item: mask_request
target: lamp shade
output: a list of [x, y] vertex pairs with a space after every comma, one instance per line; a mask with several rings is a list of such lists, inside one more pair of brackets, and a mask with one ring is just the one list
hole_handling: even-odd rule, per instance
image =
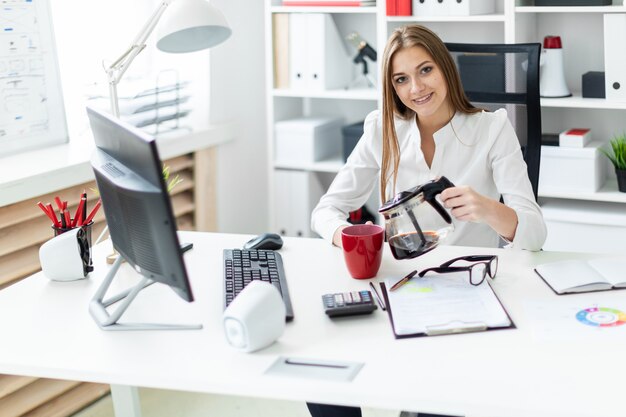
[[204, 0], [176, 0], [172, 4], [159, 25], [157, 48], [165, 52], [176, 53], [183, 53], [197, 51], [215, 46], [226, 40], [231, 35], [231, 30], [221, 12]]

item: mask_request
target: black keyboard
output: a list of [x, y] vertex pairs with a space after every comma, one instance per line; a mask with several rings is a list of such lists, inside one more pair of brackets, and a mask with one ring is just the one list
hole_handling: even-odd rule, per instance
[[288, 291], [283, 265], [282, 258], [280, 254], [270, 250], [260, 250], [224, 249], [224, 309], [228, 306], [238, 294], [242, 291], [245, 286], [254, 280], [261, 280], [272, 284], [278, 289], [282, 297], [286, 307], [286, 320], [290, 322], [293, 318], [293, 311]]

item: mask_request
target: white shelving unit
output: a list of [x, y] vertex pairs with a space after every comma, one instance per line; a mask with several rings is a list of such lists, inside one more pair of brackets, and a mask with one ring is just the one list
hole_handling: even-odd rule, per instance
[[[267, 118], [270, 161], [273, 161], [274, 123], [281, 120], [305, 116], [343, 115], [347, 124], [361, 120], [372, 110], [381, 107], [379, 91], [373, 90], [334, 90], [310, 92], [274, 88], [273, 70], [272, 15], [279, 13], [326, 13], [331, 15], [342, 37], [356, 30], [375, 48], [381, 58], [386, 39], [395, 28], [408, 23], [418, 23], [430, 27], [447, 42], [510, 43], [542, 42], [546, 35], [560, 35], [563, 42], [565, 77], [573, 96], [566, 98], [541, 98], [543, 133], [557, 133], [572, 127], [591, 127], [595, 139], [606, 143], [613, 136], [626, 130], [626, 102], [616, 102], [603, 99], [581, 98], [582, 76], [587, 71], [604, 71], [603, 30], [603, 15], [609, 13], [626, 13], [625, 0], [614, 0], [612, 6], [592, 7], [536, 7], [533, 0], [497, 0], [495, 14], [462, 17], [456, 16], [386, 16], [385, 0], [378, 0], [377, 7], [282, 7], [279, 0], [266, 0], [267, 76]], [[539, 189], [542, 202], [552, 199], [603, 203], [626, 204], [626, 193], [618, 192], [613, 170], [610, 170], [606, 184], [595, 193], [566, 192], [556, 189]], [[343, 162], [339, 156], [331, 160], [304, 165], [298, 164], [270, 164], [270, 179], [275, 170], [287, 170], [305, 171], [320, 177], [326, 188]], [[380, 61], [370, 65], [370, 71], [377, 79]], [[274, 194], [285, 192], [271, 187], [270, 205], [275, 202]], [[357, 54], [345, 42], [345, 48], [351, 54]], [[355, 65], [353, 70], [357, 71], [361, 68]], [[276, 212], [271, 205], [270, 213]]]

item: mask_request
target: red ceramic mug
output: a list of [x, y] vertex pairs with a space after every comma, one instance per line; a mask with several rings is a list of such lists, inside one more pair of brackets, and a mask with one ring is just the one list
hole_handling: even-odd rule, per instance
[[384, 230], [381, 226], [370, 224], [364, 224], [360, 225], [355, 225], [344, 228], [341, 235], [345, 262], [348, 270], [352, 277], [358, 279], [363, 279], [375, 277], [381, 265], [383, 251], [384, 237]]

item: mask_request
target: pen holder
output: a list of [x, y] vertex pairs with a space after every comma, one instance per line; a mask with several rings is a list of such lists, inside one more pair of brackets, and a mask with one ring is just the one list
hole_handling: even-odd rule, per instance
[[[72, 228], [67, 228], [51, 226], [55, 237], [45, 244], [40, 251], [40, 259], [45, 273], [44, 263], [51, 265], [48, 259], [42, 259], [42, 250], [46, 244], [52, 247], [46, 250], [53, 252], [58, 251], [59, 259], [66, 259], [69, 264], [74, 264], [71, 273], [69, 269], [64, 272], [62, 267], [59, 276], [67, 277], [69, 278], [58, 280], [66, 280], [84, 278], [89, 272], [93, 271], [92, 252], [92, 230], [94, 222], [92, 221], [87, 224]], [[81, 265], [79, 269], [76, 259], [80, 260]], [[77, 276], [79, 270], [82, 270], [82, 276]], [[52, 275], [57, 276], [56, 272], [48, 271], [52, 273]], [[56, 271], [56, 267], [52, 269]]]

